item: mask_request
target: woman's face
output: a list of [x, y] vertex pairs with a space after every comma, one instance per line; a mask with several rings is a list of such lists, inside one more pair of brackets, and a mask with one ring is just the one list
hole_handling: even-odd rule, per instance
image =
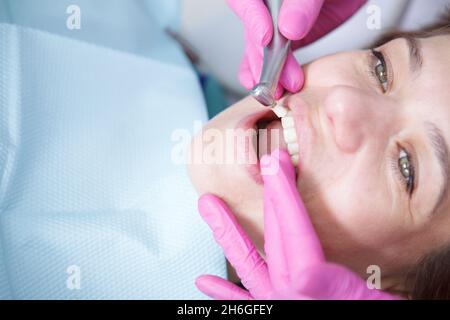
[[[345, 52], [322, 58], [304, 67], [306, 81], [302, 92], [282, 98], [281, 104], [290, 109], [294, 119], [299, 147], [299, 159], [297, 185], [320, 238], [328, 259], [348, 266], [364, 275], [369, 265], [380, 265], [382, 276], [399, 275], [421, 255], [449, 241], [450, 217], [448, 211], [447, 179], [449, 162], [447, 149], [450, 138], [450, 36], [439, 36], [411, 41], [402, 38], [394, 40], [376, 49], [375, 54], [370, 51]], [[279, 147], [286, 148], [285, 138], [276, 139], [276, 134], [283, 131], [280, 122], [251, 98], [246, 98], [226, 110], [210, 121], [192, 143], [192, 155], [207, 154], [208, 160], [190, 162], [189, 171], [198, 193], [215, 193], [227, 202], [258, 247], [262, 248], [263, 234], [262, 184], [251, 155], [261, 155]], [[252, 137], [254, 144], [230, 143], [229, 134], [256, 127], [267, 129]], [[247, 161], [226, 161], [225, 155]], [[272, 142], [268, 148], [265, 143], [271, 136]]]

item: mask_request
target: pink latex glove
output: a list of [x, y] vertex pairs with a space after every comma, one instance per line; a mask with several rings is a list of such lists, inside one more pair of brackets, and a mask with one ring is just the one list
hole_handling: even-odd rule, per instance
[[[335, 29], [349, 18], [364, 4], [367, 0], [284, 0], [278, 19], [278, 28], [285, 37], [293, 41], [292, 46], [293, 50], [311, 43]], [[259, 81], [262, 70], [263, 58], [263, 48], [270, 43], [273, 33], [273, 26], [272, 19], [267, 8], [262, 0], [227, 0], [228, 4], [243, 22], [245, 33], [245, 51], [239, 73], [239, 80], [245, 88], [250, 89], [256, 85]], [[291, 50], [288, 56], [285, 66], [280, 78], [280, 83], [277, 89], [276, 98], [282, 97], [283, 89], [294, 93], [300, 90], [304, 82], [304, 75]]]
[[[222, 200], [211, 194], [203, 195], [199, 200], [199, 209], [203, 218], [213, 231], [215, 239], [222, 247], [227, 258], [236, 270], [247, 291], [222, 278], [211, 275], [202, 275], [196, 279], [196, 286], [205, 294], [216, 299], [310, 299], [399, 299], [399, 298], [378, 290], [369, 289], [365, 281], [346, 267], [326, 262], [320, 243], [296, 187], [294, 168], [287, 152], [278, 150], [262, 158], [261, 165], [264, 182], [264, 232], [266, 260], [262, 258], [252, 242], [237, 222], [232, 212]], [[271, 169], [279, 167], [276, 171]]]

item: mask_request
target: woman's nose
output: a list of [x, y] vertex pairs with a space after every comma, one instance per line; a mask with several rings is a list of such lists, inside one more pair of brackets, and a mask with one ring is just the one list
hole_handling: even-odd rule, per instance
[[386, 129], [383, 123], [383, 117], [379, 115], [383, 112], [377, 104], [376, 98], [373, 97], [359, 89], [351, 87], [341, 86], [332, 89], [327, 95], [325, 99], [325, 108], [328, 124], [338, 147], [343, 151], [347, 153], [352, 153], [358, 151], [371, 136], [375, 136], [379, 133]]

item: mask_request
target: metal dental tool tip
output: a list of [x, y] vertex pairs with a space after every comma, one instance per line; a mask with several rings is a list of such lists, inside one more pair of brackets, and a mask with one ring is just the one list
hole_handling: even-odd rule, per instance
[[257, 101], [266, 106], [273, 107], [276, 105], [275, 94], [279, 80], [282, 71], [291, 45], [291, 41], [285, 38], [278, 30], [278, 16], [283, 0], [264, 0], [265, 3], [271, 14], [273, 22], [273, 36], [272, 40], [266, 48], [264, 48], [264, 57], [262, 73], [259, 83], [252, 89], [251, 94]]

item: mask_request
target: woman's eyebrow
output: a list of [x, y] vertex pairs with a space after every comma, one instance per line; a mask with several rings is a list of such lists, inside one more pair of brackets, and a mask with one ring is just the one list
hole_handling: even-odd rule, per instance
[[440, 165], [443, 181], [442, 186], [440, 190], [439, 197], [431, 212], [431, 214], [437, 211], [447, 197], [448, 191], [449, 169], [449, 152], [446, 141], [441, 131], [435, 124], [430, 122], [426, 122], [427, 132], [428, 138]]
[[420, 73], [422, 67], [423, 61], [423, 56], [421, 46], [419, 41], [417, 38], [410, 36], [404, 36], [401, 38], [405, 39], [409, 50], [409, 61], [410, 69], [411, 73]]

